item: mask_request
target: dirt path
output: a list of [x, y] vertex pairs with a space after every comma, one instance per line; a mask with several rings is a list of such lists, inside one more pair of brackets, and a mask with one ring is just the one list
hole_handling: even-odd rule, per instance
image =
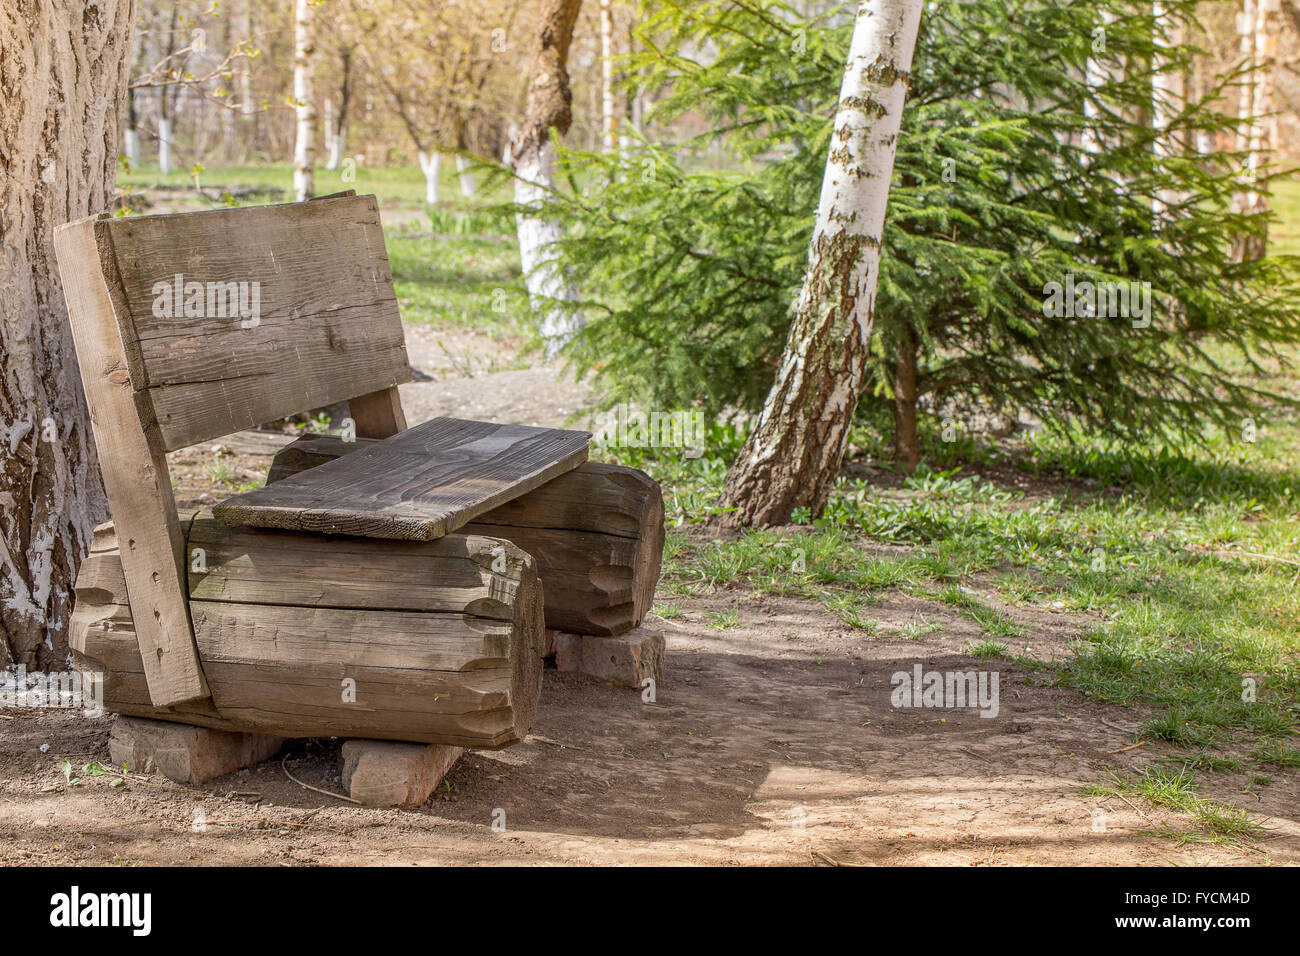
[[[1242, 795], [1245, 777], [1207, 775], [1221, 790], [1272, 828], [1253, 848], [1199, 844], [1179, 845], [1155, 829], [1192, 830], [1188, 820], [1135, 803], [1084, 796], [1079, 788], [1115, 771], [1150, 766], [1168, 751], [1158, 743], [1111, 755], [1133, 739], [1101, 722], [1133, 726], [1138, 715], [1095, 705], [1018, 666], [961, 656], [970, 625], [928, 605], [926, 615], [943, 620], [943, 629], [918, 640], [890, 639], [889, 631], [911, 618], [919, 602], [895, 595], [873, 610], [886, 636], [864, 639], [808, 601], [750, 600], [737, 590], [683, 601], [683, 616], [663, 624], [669, 643], [668, 668], [653, 705], [637, 694], [548, 669], [534, 735], [513, 749], [466, 754], [431, 803], [417, 811], [362, 809], [301, 789], [273, 761], [189, 791], [172, 788], [160, 777], [114, 790], [102, 776], [67, 787], [58, 762], [106, 761], [110, 717], [94, 720], [53, 712], [3, 711], [0, 735], [0, 863], [463, 863], [940, 864], [1099, 864], [1294, 863], [1300, 861], [1300, 773], [1280, 771], [1257, 798]], [[1000, 713], [987, 719], [968, 711], [892, 708], [891, 675], [918, 662], [928, 670], [998, 670]], [[296, 743], [288, 749], [292, 773], [310, 784], [340, 789], [332, 742]], [[740, 626], [720, 631], [707, 626], [707, 614], [737, 608]], [[1037, 622], [1046, 645], [1071, 622]], [[233, 791], [260, 793], [257, 804], [226, 796]], [[197, 809], [208, 822], [206, 832], [191, 832]], [[504, 832], [491, 827], [504, 811]]]
[[[535, 733], [515, 748], [466, 754], [430, 803], [416, 811], [362, 809], [306, 790], [288, 780], [278, 760], [187, 790], [157, 777], [113, 789], [105, 776], [67, 786], [59, 762], [106, 761], [111, 716], [92, 720], [60, 712], [0, 711], [0, 863], [319, 864], [580, 863], [827, 864], [1160, 864], [1300, 862], [1300, 770], [1279, 770], [1259, 792], [1246, 792], [1246, 775], [1202, 774], [1205, 794], [1245, 806], [1271, 829], [1250, 847], [1175, 841], [1153, 830], [1192, 831], [1187, 819], [1120, 798], [1102, 800], [1080, 792], [1112, 771], [1132, 772], [1172, 755], [1159, 741], [1126, 751], [1133, 737], [1102, 722], [1134, 728], [1142, 715], [1101, 706], [1051, 684], [1045, 671], [963, 654], [977, 630], [945, 607], [892, 592], [870, 614], [881, 622], [873, 637], [848, 628], [814, 601], [767, 598], [728, 590], [680, 600], [681, 615], [661, 622], [670, 646], [666, 673], [653, 704], [637, 694], [548, 669]], [[586, 393], [543, 367], [437, 378], [402, 388], [411, 422], [442, 413], [556, 426]], [[998, 672], [998, 716], [983, 718], [971, 710], [894, 708], [891, 677], [920, 663], [925, 670]], [[223, 452], [201, 447], [173, 456], [182, 504], [213, 493], [213, 463], [237, 475], [261, 476], [281, 437], [268, 436]], [[1036, 658], [1062, 654], [1082, 619], [1007, 609], [1027, 631]], [[292, 773], [315, 786], [339, 790], [335, 742], [297, 742], [287, 748]], [[909, 641], [903, 628], [921, 608], [941, 629]], [[735, 614], [736, 627], [713, 627], [723, 612]], [[440, 370], [428, 359], [414, 362], [432, 375]], [[191, 828], [198, 810], [207, 823], [199, 833]], [[505, 831], [491, 828], [504, 812]]]

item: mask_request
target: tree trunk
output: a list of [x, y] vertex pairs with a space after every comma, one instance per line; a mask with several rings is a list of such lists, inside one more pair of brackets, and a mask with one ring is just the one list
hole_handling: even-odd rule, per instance
[[[245, 119], [246, 138], [243, 147], [242, 155], [246, 157], [257, 152], [259, 145], [259, 129], [260, 123], [252, 85], [252, 65], [254, 61], [251, 57], [245, 57], [240, 66], [239, 75], [239, 112]], [[255, 27], [253, 6], [255, 0], [244, 0], [242, 21], [245, 38], [248, 44], [254, 45]]]
[[[581, 0], [544, 0], [532, 53], [532, 74], [529, 86], [524, 123], [509, 149], [509, 163], [515, 174], [515, 200], [523, 209], [536, 211], [554, 188], [554, 149], [549, 130], [553, 129], [562, 136], [571, 127], [571, 92], [567, 70], [568, 53]], [[577, 290], [568, 282], [549, 247], [562, 236], [559, 223], [524, 210], [516, 217], [523, 272], [534, 310], [542, 312], [541, 332], [546, 341], [548, 359], [580, 326], [581, 320], [547, 303], [556, 299], [577, 300]]]
[[465, 156], [457, 153], [455, 160], [460, 190], [463, 197], [470, 198], [476, 194], [476, 181], [471, 167], [473, 163]]
[[[158, 161], [161, 174], [166, 175], [172, 171], [172, 132], [171, 113], [169, 109], [169, 87], [165, 85], [159, 87], [158, 146]], [[171, 11], [170, 26], [167, 36], [166, 53], [168, 60], [176, 51], [176, 39], [179, 34], [179, 4], [174, 4]]]
[[336, 121], [332, 99], [326, 97], [323, 103], [323, 135], [327, 158], [325, 165], [325, 170], [332, 171], [337, 169], [339, 160], [336, 145], [335, 125]]
[[436, 205], [440, 199], [440, 179], [441, 153], [435, 149], [432, 154], [428, 154], [423, 151], [417, 153], [418, 162], [426, 182], [426, 203], [431, 206]]
[[[1089, 58], [1085, 64], [1085, 82], [1087, 89], [1095, 94], [1106, 83], [1110, 76], [1110, 68], [1103, 58], [1106, 50], [1106, 29], [1111, 24], [1113, 17], [1108, 11], [1102, 11], [1098, 26], [1094, 28], [1090, 38], [1092, 50], [1097, 56]], [[1083, 105], [1084, 125], [1081, 134], [1081, 144], [1084, 151], [1090, 155], [1096, 155], [1101, 150], [1101, 133], [1098, 127], [1103, 117], [1102, 109], [1093, 97], [1087, 97]]]
[[852, 419], [862, 391], [876, 294], [882, 229], [910, 66], [923, 0], [863, 0], [859, 7], [839, 101], [804, 282], [778, 372], [763, 409], [727, 478], [722, 502], [734, 509], [725, 519], [729, 524], [765, 525], [786, 523], [795, 507], [809, 507], [815, 515], [824, 508], [842, 460]]
[[615, 115], [615, 98], [613, 84], [613, 17], [611, 0], [600, 0], [600, 40], [601, 52], [602, 134], [601, 147], [603, 153], [613, 153], [616, 143], [617, 125]]
[[52, 230], [58, 224], [105, 210], [112, 200], [120, 117], [127, 89], [131, 29], [135, 14], [133, 0], [46, 0], [0, 8], [0, 205], [0, 436], [0, 668], [20, 663], [30, 668], [63, 667], [68, 654], [66, 636], [73, 578], [91, 540], [91, 529], [106, 516], [106, 506], [53, 251]]
[[917, 386], [918, 342], [915, 330], [909, 326], [904, 329], [899, 343], [894, 385], [895, 423], [895, 458], [908, 474], [913, 474], [921, 461], [917, 423], [917, 407], [918, 393]]
[[314, 7], [311, 0], [296, 0], [295, 33], [295, 46], [293, 84], [296, 120], [294, 186], [296, 199], [301, 202], [314, 196], [315, 129], [317, 115], [313, 97], [313, 87], [316, 50], [314, 32]]
[[[1169, 15], [1166, 4], [1158, 0], [1153, 5], [1153, 16], [1157, 22], [1153, 43], [1156, 53], [1154, 64], [1158, 70], [1153, 77], [1152, 115], [1153, 149], [1157, 156], [1164, 158], [1177, 154], [1179, 144], [1175, 133], [1169, 131], [1172, 121], [1182, 109], [1185, 101], [1185, 86], [1182, 71], [1169, 70], [1169, 57], [1165, 51], [1178, 47], [1184, 41], [1182, 24], [1165, 24], [1161, 22]], [[1185, 198], [1177, 190], [1159, 190], [1153, 204], [1153, 210], [1158, 224], [1166, 222]]]
[[[1280, 0], [1245, 0], [1238, 21], [1238, 31], [1242, 55], [1255, 69], [1240, 94], [1238, 149], [1246, 153], [1247, 185], [1234, 196], [1233, 211], [1249, 215], [1262, 215], [1268, 211], [1268, 192], [1255, 184], [1259, 169], [1268, 162], [1276, 141], [1276, 117], [1270, 115], [1274, 108], [1275, 70], [1278, 40], [1281, 29], [1282, 12]], [[1234, 242], [1230, 254], [1232, 261], [1238, 262], [1261, 258], [1266, 254], [1266, 241], [1263, 236], [1243, 235]]]

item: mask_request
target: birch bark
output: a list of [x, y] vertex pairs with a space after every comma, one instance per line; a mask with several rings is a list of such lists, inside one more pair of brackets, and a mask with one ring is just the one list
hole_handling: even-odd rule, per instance
[[722, 502], [734, 509], [725, 520], [732, 525], [768, 525], [788, 522], [793, 508], [808, 507], [815, 514], [823, 510], [841, 464], [854, 414], [862, 391], [878, 280], [881, 236], [910, 68], [923, 0], [863, 0], [859, 7], [841, 90], [805, 277], [775, 382], [738, 458], [727, 477]]
[[309, 199], [314, 195], [315, 133], [317, 114], [314, 102], [315, 35], [314, 24], [314, 7], [310, 0], [296, 0], [295, 15], [295, 46], [293, 80], [293, 93], [295, 104], [296, 127], [294, 161], [294, 190], [297, 201]]

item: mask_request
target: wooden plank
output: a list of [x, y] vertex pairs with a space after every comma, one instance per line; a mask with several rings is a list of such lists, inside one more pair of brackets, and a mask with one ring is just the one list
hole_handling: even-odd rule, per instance
[[[202, 558], [189, 566], [190, 599], [203, 601], [425, 612], [471, 613], [482, 618], [511, 620], [514, 595], [512, 578], [492, 572], [493, 552], [505, 554], [498, 541], [477, 536], [451, 535], [430, 543], [302, 534], [294, 532], [224, 526], [208, 512], [199, 512], [189, 529], [188, 552]], [[104, 561], [85, 570], [85, 587], [111, 590], [112, 562]]]
[[213, 508], [218, 519], [226, 524], [413, 540], [433, 540], [500, 504], [533, 489], [586, 461], [590, 433], [438, 418], [330, 462], [265, 487], [233, 497]]
[[[436, 612], [391, 611], [346, 606], [358, 592], [328, 589], [313, 597], [319, 604], [309, 607], [199, 599], [193, 601], [196, 634], [212, 694], [212, 700], [158, 708], [149, 700], [131, 614], [111, 565], [121, 557], [115, 549], [95, 552], [99, 565], [79, 579], [70, 639], [79, 666], [105, 672], [105, 705], [114, 712], [225, 729], [295, 737], [336, 736], [419, 741], [495, 749], [523, 739], [535, 718], [540, 688], [544, 637], [541, 590], [532, 558], [505, 542], [455, 534], [431, 543], [350, 541], [278, 532], [225, 529], [201, 513], [191, 529], [191, 544], [229, 534], [230, 544], [205, 550], [209, 577], [252, 586], [251, 570], [272, 562], [271, 580], [282, 583], [292, 540], [303, 545], [297, 564], [302, 580], [336, 577], [343, 562], [329, 560], [326, 545], [376, 545], [358, 559], [368, 564], [384, 561], [378, 554], [390, 548], [389, 569], [412, 561], [427, 574], [439, 572], [430, 561], [441, 558], [481, 584], [462, 588], [459, 607], [450, 589], [435, 601]], [[271, 596], [265, 587], [252, 592], [261, 603]]]
[[[147, 391], [166, 449], [175, 449], [312, 408], [376, 392], [410, 380], [411, 374], [375, 197], [344, 196], [301, 203], [115, 219], [110, 227], [134, 339], [127, 349], [134, 387]], [[231, 291], [244, 307], [244, 312], [230, 309]], [[186, 287], [203, 291], [190, 301]], [[178, 287], [182, 315], [176, 315]]]
[[137, 402], [123, 340], [130, 338], [130, 319], [123, 310], [107, 219], [85, 219], [56, 228], [55, 247], [108, 501], [123, 548], [122, 569], [136, 619], [136, 629], [152, 703], [162, 707], [209, 696], [191, 628], [184, 576], [184, 539], [172, 494], [165, 452], [145, 403]]
[[[623, 466], [588, 461], [523, 495], [503, 503], [477, 519], [484, 523], [522, 527], [553, 528], [596, 532], [626, 537], [638, 537], [644, 532], [652, 499], [657, 498], [662, 521], [662, 495], [657, 484], [643, 472]], [[348, 442], [337, 436], [306, 434], [286, 444], [276, 452], [266, 479], [268, 485], [372, 445], [374, 440], [358, 437], [355, 442]]]
[[351, 416], [355, 425], [355, 437], [365, 439], [384, 439], [407, 429], [406, 419], [402, 407], [398, 388], [394, 386], [354, 398], [349, 403]]
[[[639, 470], [597, 462], [587, 462], [537, 488], [479, 516], [458, 530], [509, 540], [536, 558], [543, 586], [547, 627], [579, 634], [616, 635], [638, 627], [651, 606], [658, 580], [665, 534], [663, 499], [658, 484]], [[276, 455], [268, 475], [267, 484], [354, 452], [374, 442], [347, 443], [336, 437], [308, 435], [293, 441]]]

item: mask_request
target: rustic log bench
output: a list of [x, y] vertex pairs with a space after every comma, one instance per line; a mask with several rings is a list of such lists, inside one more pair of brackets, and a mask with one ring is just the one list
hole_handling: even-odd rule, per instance
[[[80, 662], [105, 672], [105, 704], [118, 713], [233, 731], [292, 737], [339, 736], [497, 749], [522, 739], [535, 719], [551, 588], [568, 631], [617, 634], [639, 625], [653, 592], [663, 537], [663, 501], [654, 483], [635, 470], [586, 464], [587, 433], [440, 419], [407, 429], [397, 389], [411, 374], [375, 197], [342, 194], [301, 203], [119, 219], [101, 216], [58, 227], [56, 248], [112, 518], [96, 535], [78, 578], [69, 640]], [[345, 400], [358, 440], [312, 437], [280, 452], [264, 487], [182, 516], [172, 495], [165, 453]], [[608, 515], [607, 526], [586, 530], [574, 515], [585, 508]]]

